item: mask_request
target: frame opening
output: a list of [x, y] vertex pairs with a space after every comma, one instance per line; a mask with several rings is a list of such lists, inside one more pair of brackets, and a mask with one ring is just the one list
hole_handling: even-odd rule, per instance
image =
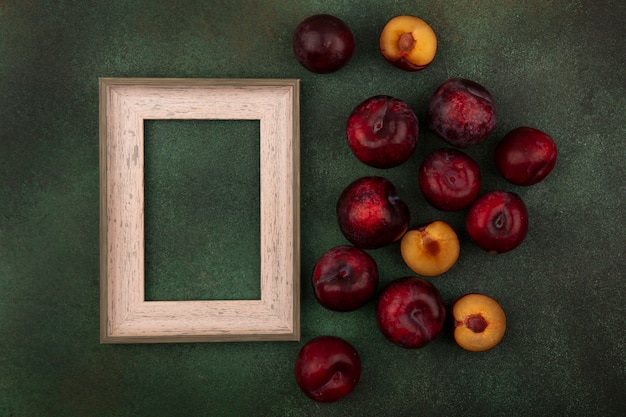
[[260, 277], [260, 120], [145, 120], [144, 124], [145, 264], [145, 297], [147, 301], [184, 300], [253, 300], [261, 298]]

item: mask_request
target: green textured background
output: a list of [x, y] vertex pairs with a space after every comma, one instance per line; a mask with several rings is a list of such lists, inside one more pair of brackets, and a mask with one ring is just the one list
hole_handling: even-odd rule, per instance
[[[0, 0], [0, 416], [543, 416], [626, 416], [625, 275], [626, 50], [625, 45], [626, 4], [622, 1], [380, 1], [338, 2], [304, 1], [86, 1]], [[98, 126], [98, 77], [242, 77], [301, 78], [302, 342], [115, 345], [99, 345]], [[462, 258], [448, 274], [432, 279], [448, 302], [469, 291], [486, 292], [502, 302], [510, 320], [506, 337], [496, 349], [478, 354], [461, 351], [446, 332], [422, 350], [405, 350], [388, 343], [375, 327], [372, 303], [353, 313], [328, 312], [315, 302], [308, 279], [314, 263], [326, 249], [345, 242], [336, 225], [334, 207], [339, 193], [350, 181], [367, 174], [383, 174], [392, 180], [411, 208], [414, 224], [440, 217], [456, 226], [462, 239]], [[257, 297], [259, 284], [245, 272], [258, 270], [258, 213], [257, 150], [251, 142], [259, 135], [254, 124], [154, 122], [147, 127], [147, 226], [148, 296], [158, 299]], [[462, 230], [463, 213], [441, 213], [427, 206], [418, 192], [415, 173], [426, 152], [444, 144], [423, 129], [417, 152], [407, 164], [384, 172], [363, 166], [351, 155], [344, 138], [344, 124], [353, 106], [373, 94], [389, 94], [408, 101], [423, 121], [426, 100], [440, 82], [457, 75], [485, 84], [497, 100], [501, 117], [491, 140], [469, 151], [483, 166], [484, 190], [502, 188], [522, 194], [530, 211], [530, 232], [525, 242], [513, 252], [492, 257], [470, 244]], [[323, 405], [312, 402], [299, 391], [292, 374], [293, 359], [304, 342], [323, 333], [344, 337], [360, 351], [364, 368], [359, 387], [340, 403]], [[497, 176], [490, 159], [498, 136], [519, 125], [531, 125], [551, 133], [561, 150], [555, 170], [545, 181], [530, 188], [512, 187]], [[351, 63], [336, 74], [318, 75], [307, 72], [293, 59], [290, 42], [293, 29], [303, 18], [322, 11], [344, 18], [354, 32], [357, 47]], [[377, 51], [377, 37], [386, 20], [398, 14], [416, 14], [429, 21], [439, 36], [439, 49], [433, 65], [419, 73], [403, 73], [384, 62]], [[382, 284], [409, 273], [395, 245], [371, 252], [380, 265]]]

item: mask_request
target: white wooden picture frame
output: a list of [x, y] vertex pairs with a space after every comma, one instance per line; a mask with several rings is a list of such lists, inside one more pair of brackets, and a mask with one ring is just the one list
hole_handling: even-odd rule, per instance
[[[299, 132], [299, 81], [295, 79], [170, 79], [148, 78], [99, 78], [100, 107], [100, 205], [101, 343], [132, 343], [299, 340], [300, 333]], [[144, 120], [172, 120], [170, 119], [237, 120], [260, 120], [260, 235], [261, 239], [260, 280], [261, 295], [259, 300], [221, 300], [149, 301], [145, 300], [144, 259]]]

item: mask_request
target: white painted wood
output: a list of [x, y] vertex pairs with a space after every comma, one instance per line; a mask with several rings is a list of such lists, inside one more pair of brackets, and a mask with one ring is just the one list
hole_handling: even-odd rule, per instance
[[[100, 92], [100, 138], [101, 330], [101, 343], [144, 343], [177, 342], [280, 340], [300, 340], [300, 331], [299, 136], [299, 81], [294, 79], [159, 79], [101, 78], [99, 82]], [[261, 300], [247, 300], [145, 301], [144, 256], [143, 124], [147, 119], [203, 119], [260, 120], [261, 276]]]

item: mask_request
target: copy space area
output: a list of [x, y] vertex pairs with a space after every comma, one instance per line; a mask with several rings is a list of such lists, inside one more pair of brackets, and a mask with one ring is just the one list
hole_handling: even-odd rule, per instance
[[259, 121], [251, 120], [146, 120], [144, 124], [145, 158], [145, 286], [146, 300], [215, 300], [260, 299], [260, 276]]

